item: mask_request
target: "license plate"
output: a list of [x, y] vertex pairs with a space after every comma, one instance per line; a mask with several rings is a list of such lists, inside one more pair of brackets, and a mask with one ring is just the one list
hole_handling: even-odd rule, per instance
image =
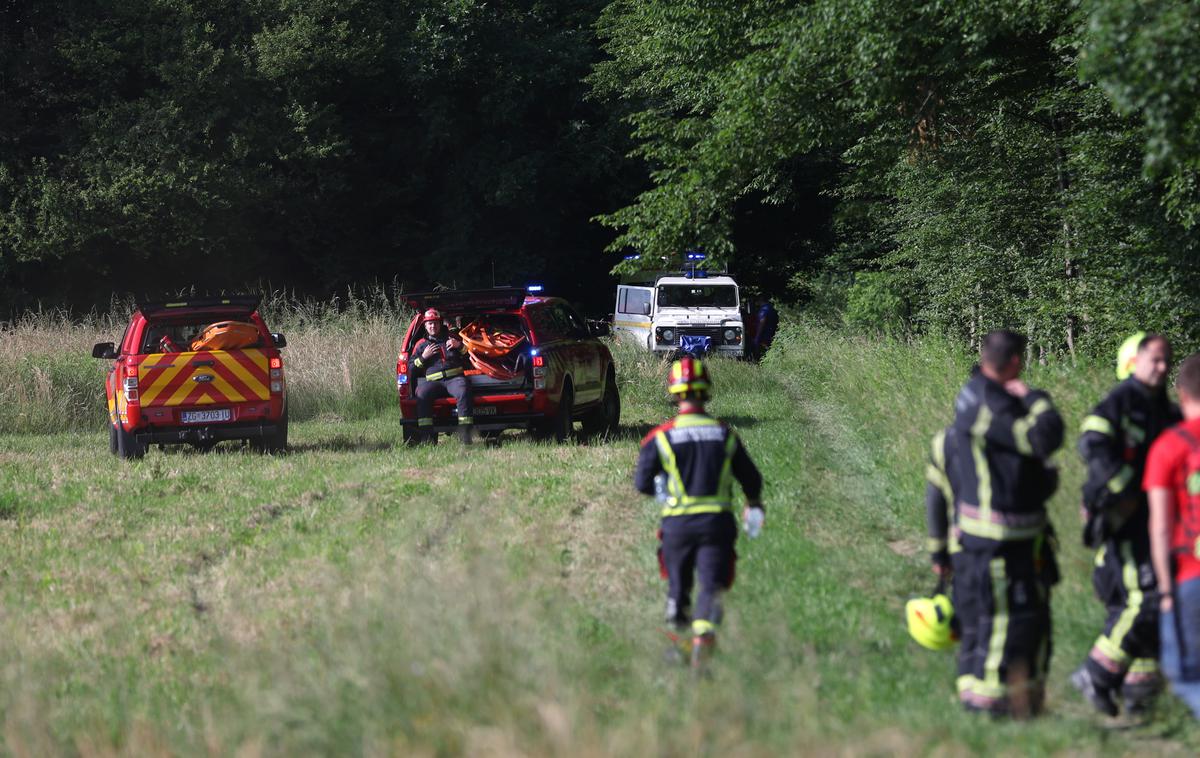
[[221, 409], [219, 410], [187, 411], [181, 413], [181, 422], [186, 424], [220, 422], [231, 420], [231, 409]]
[[496, 415], [497, 409], [493, 406], [485, 406], [481, 407], [474, 408], [474, 415]]

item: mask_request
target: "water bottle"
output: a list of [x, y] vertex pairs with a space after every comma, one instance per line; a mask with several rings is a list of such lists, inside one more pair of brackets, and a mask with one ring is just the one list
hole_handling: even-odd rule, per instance
[[669, 499], [669, 495], [667, 487], [667, 475], [664, 473], [659, 473], [654, 478], [655, 500], [661, 503], [665, 503]]
[[748, 537], [752, 539], [756, 538], [760, 535], [765, 519], [765, 514], [762, 508], [749, 508], [745, 518], [745, 530]]

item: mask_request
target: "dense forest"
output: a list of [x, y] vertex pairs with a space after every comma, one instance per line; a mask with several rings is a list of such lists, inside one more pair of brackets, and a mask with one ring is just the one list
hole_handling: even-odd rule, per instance
[[231, 287], [249, 281], [318, 295], [368, 281], [394, 281], [407, 288], [540, 281], [602, 311], [611, 296], [610, 272], [630, 252], [653, 258], [701, 248], [757, 293], [836, 314], [858, 327], [896, 333], [940, 332], [965, 341], [998, 324], [1021, 328], [1046, 353], [1104, 352], [1135, 327], [1161, 329], [1191, 344], [1200, 343], [1197, 223], [1200, 210], [1200, 5], [1190, 2], [1103, 0], [929, 0], [907, 4], [864, 0], [640, 0], [484, 3], [477, 0], [0, 0], [0, 294], [8, 312], [39, 302], [85, 308], [117, 293]]

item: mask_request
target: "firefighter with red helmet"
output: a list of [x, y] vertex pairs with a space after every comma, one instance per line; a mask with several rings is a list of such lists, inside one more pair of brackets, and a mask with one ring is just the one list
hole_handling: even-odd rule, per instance
[[448, 330], [439, 311], [431, 307], [423, 315], [424, 336], [414, 345], [412, 367], [421, 380], [416, 389], [418, 429], [425, 441], [436, 442], [436, 433], [433, 429], [433, 400], [452, 396], [457, 402], [458, 425], [464, 442], [471, 442], [473, 438], [473, 402], [468, 381], [465, 376], [466, 359], [462, 340]]
[[[666, 617], [672, 639], [691, 637], [691, 665], [700, 670], [711, 655], [722, 613], [721, 594], [733, 584], [736, 556], [734, 547], [739, 529], [734, 515], [733, 480], [740, 482], [748, 502], [744, 514], [752, 537], [763, 521], [762, 478], [735, 431], [704, 411], [712, 384], [702, 360], [687, 355], [672, 364], [667, 388], [678, 403], [679, 415], [651, 431], [643, 440], [634, 477], [635, 487], [644, 494], [657, 496], [662, 503], [660, 567], [669, 584]], [[700, 586], [694, 610], [690, 601], [695, 578]]]

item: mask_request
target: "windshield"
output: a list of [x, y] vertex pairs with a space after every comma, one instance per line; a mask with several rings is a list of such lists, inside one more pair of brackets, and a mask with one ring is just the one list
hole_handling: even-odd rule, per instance
[[738, 304], [736, 287], [728, 285], [711, 285], [690, 284], [686, 285], [660, 285], [657, 289], [658, 307], [705, 307], [736, 308]]

